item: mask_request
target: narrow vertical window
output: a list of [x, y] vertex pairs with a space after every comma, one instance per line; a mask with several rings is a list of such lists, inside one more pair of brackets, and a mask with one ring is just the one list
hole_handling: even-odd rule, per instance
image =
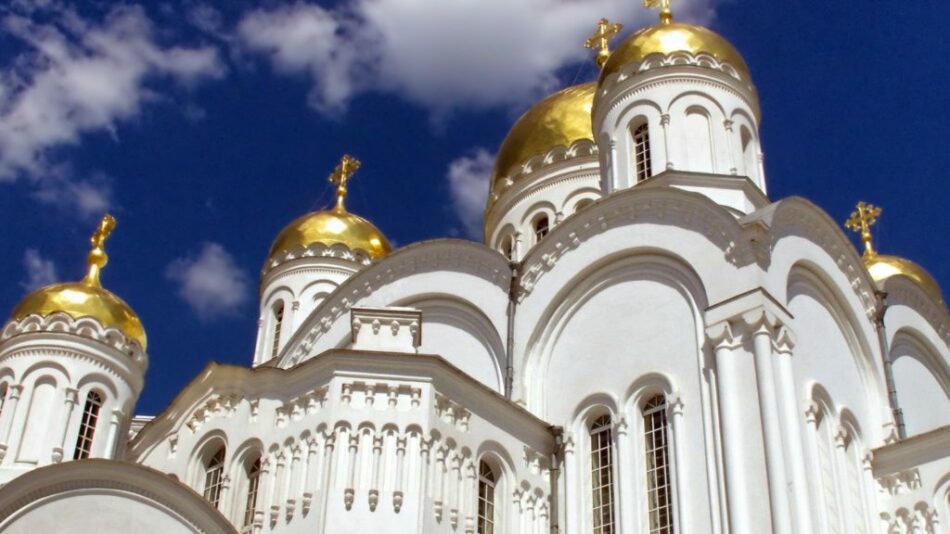
[[652, 174], [649, 129], [647, 124], [645, 123], [636, 128], [633, 135], [636, 176], [638, 183], [649, 178]]
[[670, 475], [669, 458], [667, 407], [665, 396], [658, 395], [647, 402], [643, 409], [647, 486], [649, 525], [651, 534], [670, 534], [674, 533], [672, 514], [672, 491]]
[[219, 504], [223, 481], [223, 475], [225, 455], [225, 448], [221, 446], [208, 461], [205, 468], [205, 481], [203, 495], [215, 508], [218, 508]]
[[478, 492], [478, 534], [492, 534], [494, 531], [495, 517], [495, 490], [496, 478], [494, 472], [486, 462], [482, 461], [479, 465]]
[[87, 396], [83, 409], [79, 432], [74, 453], [74, 459], [84, 459], [90, 456], [93, 440], [100, 409], [104, 401], [99, 393], [92, 391]]
[[255, 515], [260, 478], [261, 468], [261, 462], [259, 457], [253, 463], [248, 466], [246, 470], [247, 482], [247, 491], [245, 508], [243, 522], [243, 528], [242, 532], [251, 532]]
[[591, 456], [592, 504], [593, 534], [611, 534], [615, 533], [613, 515], [612, 466], [612, 443], [611, 421], [607, 414], [594, 421], [590, 430]]
[[536, 239], [536, 242], [540, 242], [549, 232], [549, 221], [547, 215], [543, 215], [537, 219], [534, 225], [534, 231]]
[[2, 415], [6, 400], [8, 391], [8, 383], [3, 383], [0, 387], [0, 417]]
[[508, 260], [514, 260], [514, 240], [513, 236], [508, 235], [502, 242], [501, 249], [502, 247], [502, 252]]
[[276, 357], [278, 355], [280, 346], [280, 339], [282, 324], [284, 313], [284, 307], [283, 302], [279, 302], [277, 306], [274, 310], [273, 342], [272, 351], [272, 357]]

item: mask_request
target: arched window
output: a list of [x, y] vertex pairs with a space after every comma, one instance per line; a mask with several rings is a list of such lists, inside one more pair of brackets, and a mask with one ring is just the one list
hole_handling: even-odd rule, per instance
[[273, 312], [274, 316], [273, 334], [272, 357], [276, 357], [278, 355], [280, 346], [280, 338], [282, 325], [282, 321], [284, 316], [284, 305], [282, 301], [276, 305]]
[[478, 513], [477, 530], [478, 534], [492, 534], [494, 531], [495, 519], [495, 491], [496, 477], [494, 472], [490, 466], [482, 460], [479, 465], [478, 492]]
[[92, 391], [87, 395], [82, 414], [79, 432], [74, 453], [74, 459], [84, 459], [90, 456], [91, 449], [100, 409], [103, 403], [102, 397], [98, 392]]
[[3, 384], [0, 384], [0, 417], [2, 415], [6, 400], [8, 391], [8, 385], [5, 381]]
[[221, 447], [210, 457], [205, 466], [205, 480], [203, 494], [206, 499], [217, 509], [220, 502], [220, 496], [222, 488], [225, 456], [226, 452], [225, 447]]
[[831, 533], [838, 533], [843, 532], [842, 527], [841, 509], [837, 487], [838, 474], [835, 463], [834, 442], [834, 432], [832, 428], [831, 418], [822, 406], [817, 423], [815, 438], [817, 443], [818, 476], [820, 481], [821, 498], [823, 505], [827, 531]]
[[611, 534], [615, 533], [613, 513], [612, 456], [612, 436], [610, 415], [604, 415], [595, 420], [590, 428], [591, 472], [592, 490], [592, 508], [593, 534]]
[[647, 499], [650, 534], [672, 534], [674, 530], [673, 525], [672, 482], [670, 478], [667, 409], [666, 398], [659, 394], [648, 401], [643, 409], [647, 486]]
[[259, 457], [257, 459], [246, 466], [247, 488], [245, 507], [243, 519], [243, 528], [242, 532], [246, 531], [250, 533], [250, 529], [253, 525], [259, 488], [261, 469], [261, 461]]
[[751, 179], [755, 180], [757, 176], [757, 164], [754, 143], [749, 129], [744, 126], [740, 130], [740, 138], [742, 149], [743, 158], [744, 174]]
[[636, 172], [636, 178], [638, 183], [649, 178], [652, 174], [651, 157], [649, 133], [649, 128], [647, 123], [643, 123], [634, 130], [633, 138], [634, 146], [634, 156]]
[[575, 208], [575, 213], [580, 211], [584, 209], [593, 204], [594, 201], [591, 199], [582, 199], [576, 203]]
[[549, 221], [547, 215], [542, 215], [535, 221], [534, 226], [534, 230], [536, 242], [540, 242], [549, 232]]
[[513, 236], [509, 235], [503, 239], [501, 246], [501, 251], [509, 261], [514, 259], [514, 244], [515, 242]]

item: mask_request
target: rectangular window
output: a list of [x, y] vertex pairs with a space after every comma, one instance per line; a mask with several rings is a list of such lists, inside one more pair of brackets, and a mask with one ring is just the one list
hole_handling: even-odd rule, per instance
[[644, 181], [652, 175], [651, 156], [648, 124], [644, 123], [635, 130], [634, 135], [634, 150], [636, 173], [637, 183]]
[[611, 425], [609, 416], [603, 416], [595, 421], [590, 431], [591, 451], [592, 496], [593, 528], [594, 534], [614, 534], [614, 528], [612, 494], [612, 448]]
[[657, 396], [650, 400], [643, 409], [646, 462], [647, 490], [650, 534], [673, 534], [672, 503], [672, 490], [670, 477], [668, 435], [667, 407], [664, 396]]

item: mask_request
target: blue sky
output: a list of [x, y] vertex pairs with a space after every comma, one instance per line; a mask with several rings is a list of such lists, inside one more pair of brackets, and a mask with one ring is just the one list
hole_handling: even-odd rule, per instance
[[[209, 361], [249, 364], [255, 335], [258, 274], [273, 238], [291, 219], [332, 202], [326, 177], [344, 151], [360, 158], [364, 165], [351, 187], [348, 208], [373, 220], [398, 246], [442, 236], [476, 237], [492, 155], [517, 115], [545, 94], [564, 85], [592, 79], [597, 74], [581, 44], [601, 15], [626, 23], [625, 34], [656, 19], [635, 0], [341, 0], [333, 2], [84, 2], [73, 5], [55, 0], [6, 0], [0, 4], [0, 223], [4, 255], [0, 265], [0, 309], [11, 310], [31, 286], [81, 278], [90, 230], [105, 209], [115, 214], [120, 224], [108, 244], [111, 260], [102, 280], [138, 312], [148, 332], [151, 364], [138, 412], [157, 413]], [[864, 10], [845, 2], [673, 1], [679, 19], [708, 24], [744, 53], [759, 91], [763, 117], [761, 131], [770, 198], [804, 195], [842, 222], [858, 199], [885, 207], [876, 235], [880, 251], [908, 257], [928, 268], [943, 288], [950, 288], [950, 265], [946, 246], [950, 120], [945, 94], [950, 77], [944, 21], [950, 20], [950, 6], [939, 2], [870, 3]]]

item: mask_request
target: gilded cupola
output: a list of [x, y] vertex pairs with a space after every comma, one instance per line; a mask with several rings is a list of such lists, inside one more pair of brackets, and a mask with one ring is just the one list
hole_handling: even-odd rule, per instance
[[273, 258], [279, 254], [300, 247], [305, 248], [318, 242], [329, 247], [338, 244], [344, 245], [352, 250], [362, 250], [374, 260], [387, 256], [392, 249], [388, 240], [378, 228], [366, 219], [346, 210], [344, 200], [347, 194], [346, 184], [360, 166], [360, 162], [346, 154], [329, 178], [330, 182], [336, 185], [337, 202], [334, 208], [307, 213], [288, 224], [278, 235], [271, 247], [269, 257]]
[[81, 281], [55, 284], [43, 287], [29, 294], [17, 305], [12, 314], [12, 319], [19, 321], [31, 315], [48, 316], [57, 312], [65, 313], [74, 319], [90, 317], [96, 320], [104, 327], [117, 329], [140, 345], [143, 350], [147, 348], [147, 337], [143, 326], [138, 316], [122, 299], [101, 285], [100, 273], [109, 260], [104, 248], [105, 242], [115, 227], [116, 221], [111, 215], [105, 215], [91, 238], [92, 249], [88, 255], [87, 274]]
[[847, 228], [859, 233], [865, 249], [862, 258], [867, 269], [872, 278], [876, 283], [881, 284], [891, 277], [902, 276], [916, 283], [922, 290], [936, 301], [942, 303], [944, 302], [941, 290], [935, 279], [922, 267], [913, 261], [896, 256], [879, 254], [873, 247], [871, 228], [877, 221], [883, 209], [864, 202], [859, 202], [845, 224]]

